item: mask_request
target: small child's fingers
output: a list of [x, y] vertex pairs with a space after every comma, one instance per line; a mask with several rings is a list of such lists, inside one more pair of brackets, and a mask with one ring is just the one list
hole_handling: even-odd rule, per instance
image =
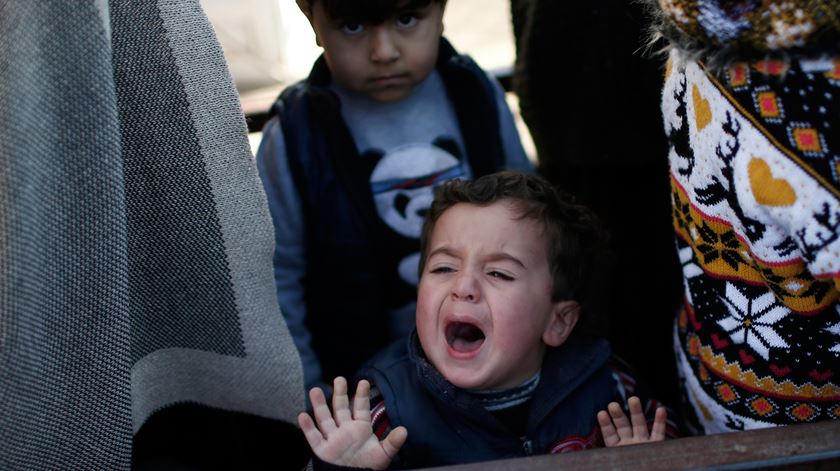
[[327, 404], [325, 396], [323, 392], [320, 388], [316, 387], [310, 390], [310, 400], [313, 407], [313, 412], [314, 418], [321, 432], [325, 436], [329, 436], [330, 432], [336, 429], [336, 425], [334, 421], [331, 413]]
[[628, 440], [632, 438], [633, 434], [632, 428], [630, 422], [619, 404], [615, 402], [611, 402], [608, 406], [608, 411], [611, 417], [617, 433], [621, 440]]
[[298, 415], [298, 422], [310, 447], [314, 450], [325, 440], [322, 434], [318, 429], [309, 414], [303, 412]]
[[630, 414], [634, 439], [647, 441], [649, 434], [647, 419], [644, 414], [640, 399], [635, 396], [633, 396], [628, 399], [628, 406]]
[[382, 440], [381, 445], [384, 451], [391, 461], [394, 459], [398, 452], [405, 442], [407, 438], [407, 429], [403, 426], [399, 426], [394, 429]]
[[667, 410], [663, 407], [658, 407], [655, 414], [655, 417], [650, 437], [650, 441], [661, 441], [665, 439], [666, 424], [667, 418]]
[[620, 440], [617, 434], [610, 415], [607, 411], [602, 410], [597, 413], [597, 418], [605, 446], [609, 447], [616, 446]]
[[334, 420], [339, 427], [346, 423], [349, 423], [352, 419], [351, 413], [349, 408], [348, 387], [347, 380], [343, 377], [339, 376], [334, 379], [333, 388], [333, 396], [332, 401]]
[[353, 418], [356, 420], [363, 420], [370, 422], [371, 418], [370, 413], [370, 383], [366, 380], [362, 380], [358, 383], [353, 402]]

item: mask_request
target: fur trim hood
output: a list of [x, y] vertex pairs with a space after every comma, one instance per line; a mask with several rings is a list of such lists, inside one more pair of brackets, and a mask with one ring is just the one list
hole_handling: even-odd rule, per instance
[[785, 59], [792, 55], [819, 56], [840, 54], [840, 0], [641, 0], [647, 4], [653, 18], [651, 43], [656, 45], [661, 37], [668, 41], [667, 49], [678, 48], [687, 56], [704, 62], [709, 68], [718, 69], [736, 61], [748, 61], [772, 58]]

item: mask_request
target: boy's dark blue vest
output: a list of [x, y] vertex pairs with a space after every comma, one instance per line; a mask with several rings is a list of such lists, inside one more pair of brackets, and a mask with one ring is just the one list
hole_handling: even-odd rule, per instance
[[[395, 233], [377, 215], [370, 185], [370, 176], [377, 160], [360, 156], [350, 133], [340, 114], [340, 104], [336, 95], [328, 89], [330, 74], [323, 56], [317, 60], [309, 77], [284, 91], [273, 106], [272, 113], [278, 116], [282, 127], [289, 164], [298, 192], [302, 196], [306, 243], [305, 301], [307, 310], [306, 325], [312, 335], [312, 347], [319, 358], [325, 380], [340, 375], [351, 377], [363, 362], [389, 343], [388, 312], [413, 300], [417, 290], [398, 279], [396, 268], [400, 259], [420, 249], [418, 241]], [[437, 66], [449, 98], [453, 104], [472, 172], [475, 177], [503, 169], [505, 160], [499, 130], [499, 112], [494, 85], [469, 57], [457, 54], [446, 40], [441, 39]]]
[[596, 414], [616, 398], [617, 387], [609, 366], [610, 350], [606, 341], [569, 339], [563, 346], [547, 350], [542, 367], [540, 382], [531, 399], [526, 436], [520, 437], [515, 435], [468, 393], [453, 386], [427, 361], [416, 337], [413, 333], [408, 342], [396, 342], [361, 369], [357, 379], [368, 379], [378, 388], [385, 400], [385, 411], [392, 427], [406, 426], [409, 438], [400, 451], [395, 467], [414, 468], [466, 463], [549, 453], [558, 442], [579, 439], [584, 442], [597, 426]]

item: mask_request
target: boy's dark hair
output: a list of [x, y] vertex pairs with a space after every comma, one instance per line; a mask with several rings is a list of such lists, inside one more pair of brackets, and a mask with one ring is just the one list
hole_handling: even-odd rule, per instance
[[484, 206], [502, 201], [509, 202], [518, 213], [520, 219], [532, 219], [542, 224], [548, 245], [549, 265], [553, 278], [552, 301], [576, 300], [586, 312], [591, 310], [593, 296], [599, 287], [594, 278], [599, 276], [607, 239], [597, 216], [585, 207], [577, 204], [568, 196], [561, 193], [543, 178], [533, 175], [511, 171], [503, 171], [482, 177], [473, 181], [461, 180], [450, 180], [434, 189], [434, 199], [426, 217], [421, 238], [421, 256], [419, 269], [422, 276], [426, 260], [429, 238], [437, 221], [446, 210], [458, 203], [467, 203]]
[[311, 8], [316, 1], [322, 3], [325, 11], [330, 18], [356, 23], [377, 25], [382, 23], [386, 20], [403, 12], [407, 12], [424, 8], [432, 2], [441, 3], [445, 0], [355, 0], [351, 1], [345, 0], [305, 0]]

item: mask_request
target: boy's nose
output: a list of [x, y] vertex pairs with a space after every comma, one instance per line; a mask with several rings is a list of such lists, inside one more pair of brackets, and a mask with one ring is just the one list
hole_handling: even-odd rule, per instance
[[455, 300], [471, 302], [477, 302], [480, 298], [480, 291], [477, 280], [475, 278], [471, 273], [466, 272], [462, 272], [454, 281], [452, 289], [452, 295]]
[[383, 25], [375, 27], [371, 36], [370, 55], [371, 61], [377, 63], [386, 63], [391, 62], [399, 58], [400, 54], [391, 32]]

